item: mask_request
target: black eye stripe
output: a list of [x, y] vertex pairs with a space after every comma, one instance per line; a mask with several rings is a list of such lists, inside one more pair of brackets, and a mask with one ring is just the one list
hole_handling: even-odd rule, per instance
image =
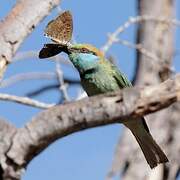
[[95, 55], [97, 55], [95, 52], [91, 51], [86, 48], [80, 48], [82, 49], [76, 48], [70, 48], [71, 53], [72, 52], [81, 53], [89, 53]]

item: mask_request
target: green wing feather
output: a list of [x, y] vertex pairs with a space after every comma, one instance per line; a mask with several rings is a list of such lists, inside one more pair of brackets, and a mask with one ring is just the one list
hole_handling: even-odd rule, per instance
[[130, 87], [133, 85], [131, 83], [123, 73], [119, 71], [119, 69], [114, 65], [112, 65], [113, 72], [113, 76], [117, 82], [120, 88]]

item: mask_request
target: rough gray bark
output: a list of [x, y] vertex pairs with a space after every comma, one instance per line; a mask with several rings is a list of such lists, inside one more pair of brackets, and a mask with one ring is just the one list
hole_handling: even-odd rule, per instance
[[[180, 104], [174, 104], [174, 105], [165, 110], [156, 113], [148, 116], [146, 119], [149, 119], [148, 124], [152, 133], [154, 137], [160, 145], [165, 151], [170, 161], [171, 162], [164, 167], [162, 166], [153, 171], [150, 170], [145, 163], [143, 157], [140, 153], [140, 149], [137, 146], [132, 137], [127, 130], [125, 130], [122, 137], [119, 142], [113, 164], [112, 169], [110, 173], [110, 177], [119, 172], [123, 172], [121, 179], [123, 180], [142, 179], [151, 179], [164, 180], [168, 179], [171, 180], [175, 179], [180, 167], [180, 157], [179, 159], [180, 145], [179, 141], [180, 135], [180, 125], [179, 121], [180, 113]], [[155, 23], [150, 23], [146, 22], [139, 25], [137, 36], [137, 43], [141, 43], [147, 49], [158, 57], [159, 57], [159, 61], [155, 62], [143, 55], [137, 52], [137, 64], [135, 80], [136, 85], [148, 85], [157, 84], [167, 79], [171, 74], [171, 63], [173, 56], [173, 43], [174, 33], [173, 28], [171, 24]], [[139, 15], [148, 15], [158, 17], [166, 17], [169, 19], [173, 18], [175, 10], [174, 7], [174, 0], [154, 0], [150, 1], [144, 0], [138, 0], [138, 7]]]
[[128, 120], [137, 120], [137, 118], [149, 113], [151, 113], [166, 107], [175, 102], [180, 101], [180, 75], [177, 75], [175, 79], [171, 79], [159, 85], [150, 87], [144, 89], [130, 88], [115, 92], [84, 99], [79, 101], [64, 104], [64, 105], [55, 106], [38, 114], [22, 128], [18, 129], [15, 128], [4, 121], [0, 121], [0, 161], [0, 175], [2, 180], [19, 180], [23, 171], [24, 171], [29, 162], [54, 141], [75, 132], [94, 127], [116, 123], [123, 123], [125, 119]]
[[0, 51], [0, 79], [2, 78], [3, 74], [15, 53], [21, 44], [24, 40], [32, 31], [43, 18], [48, 15], [51, 9], [56, 6], [60, 3], [60, 0], [30, 0], [32, 1], [24, 0], [19, 0], [6, 18], [2, 21], [0, 21], [0, 42], [1, 46]]
[[16, 132], [16, 128], [12, 125], [9, 123], [8, 122], [8, 121], [1, 118], [0, 119], [0, 179], [3, 180], [4, 176], [4, 170], [2, 169], [6, 168], [6, 163], [7, 165], [6, 161], [7, 157], [6, 159], [6, 153], [8, 152], [9, 148], [12, 144], [12, 139], [14, 135]]

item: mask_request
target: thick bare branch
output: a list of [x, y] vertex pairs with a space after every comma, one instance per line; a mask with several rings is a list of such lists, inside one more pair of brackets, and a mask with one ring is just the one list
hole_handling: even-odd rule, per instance
[[[131, 88], [107, 94], [84, 99], [82, 100], [53, 107], [40, 113], [27, 123], [24, 128], [17, 129], [8, 124], [4, 121], [0, 122], [2, 129], [0, 132], [2, 140], [0, 144], [1, 148], [0, 155], [0, 171], [1, 179], [12, 180], [19, 180], [28, 163], [49, 145], [56, 140], [75, 132], [94, 127], [115, 123], [123, 123], [126, 119], [136, 120], [136, 118], [155, 111], [159, 110], [168, 106], [174, 102], [180, 101], [180, 74], [173, 79], [169, 80], [159, 85], [145, 88]], [[8, 131], [8, 134], [3, 135], [3, 133]]]
[[42, 112], [27, 123], [25, 127], [19, 130], [14, 137], [13, 141], [12, 146], [7, 154], [10, 159], [15, 163], [20, 166], [24, 166], [26, 164], [35, 156], [51, 143], [57, 139], [68, 135], [72, 133], [93, 127], [100, 126], [108, 124], [117, 123], [123, 123], [125, 118], [126, 119], [136, 120], [136, 118], [156, 111], [166, 107], [175, 102], [180, 100], [180, 75], [172, 80], [167, 80], [166, 82], [159, 85], [140, 89], [136, 88], [131, 88], [107, 94], [84, 99], [82, 100], [53, 107], [47, 110]]
[[10, 145], [11, 147], [12, 139], [17, 130], [15, 127], [6, 120], [2, 118], [0, 118], [0, 179], [3, 179], [3, 175], [2, 170], [7, 168], [6, 156], [7, 150], [8, 152]]
[[11, 60], [17, 50], [27, 35], [32, 32], [32, 31], [41, 20], [46, 16], [47, 16], [52, 8], [60, 3], [60, 0], [33, 0], [29, 1], [25, 0], [19, 0], [10, 13], [4, 20], [4, 21], [0, 22], [0, 42], [1, 46], [0, 51], [0, 77], [2, 77], [7, 65]]

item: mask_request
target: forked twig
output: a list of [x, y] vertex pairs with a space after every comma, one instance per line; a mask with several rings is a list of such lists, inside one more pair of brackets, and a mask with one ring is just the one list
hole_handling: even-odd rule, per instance
[[128, 20], [122, 25], [114, 32], [108, 36], [108, 40], [107, 41], [101, 49], [105, 54], [113, 44], [115, 40], [116, 42], [117, 37], [129, 27], [133, 24], [140, 23], [146, 21], [154, 22], [157, 23], [161, 23], [172, 24], [176, 26], [180, 26], [180, 21], [176, 19], [168, 19], [164, 17], [158, 17], [160, 18], [152, 16], [145, 15], [143, 16], [130, 17], [129, 20]]

